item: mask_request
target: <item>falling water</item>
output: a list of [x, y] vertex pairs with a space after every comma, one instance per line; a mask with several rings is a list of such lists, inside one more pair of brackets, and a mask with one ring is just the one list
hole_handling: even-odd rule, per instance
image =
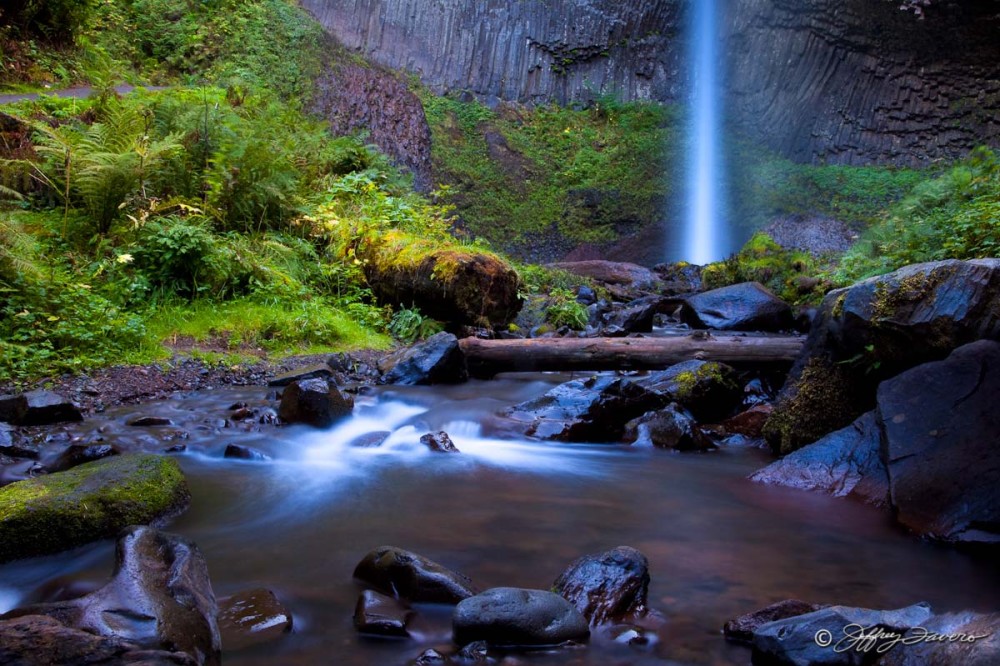
[[718, 8], [721, 0], [692, 0], [692, 27], [689, 58], [693, 88], [690, 110], [690, 145], [687, 169], [688, 177], [687, 187], [688, 196], [684, 243], [684, 259], [690, 263], [703, 264], [724, 258], [728, 243], [723, 216], [723, 207], [720, 184], [723, 172], [720, 145], [721, 112]]

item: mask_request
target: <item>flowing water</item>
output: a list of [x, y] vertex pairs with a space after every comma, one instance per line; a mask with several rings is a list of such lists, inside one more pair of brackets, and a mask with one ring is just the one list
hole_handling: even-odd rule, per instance
[[[223, 425], [228, 406], [237, 400], [266, 405], [264, 389], [216, 390], [111, 412], [77, 427], [83, 435], [101, 430], [106, 440], [153, 448], [151, 432], [121, 425], [135, 414], [167, 415], [190, 432], [188, 452], [178, 457], [193, 489], [192, 507], [168, 528], [197, 542], [207, 558], [216, 593], [221, 596], [258, 585], [273, 589], [294, 613], [295, 632], [277, 644], [224, 655], [226, 665], [403, 665], [428, 647], [449, 645], [449, 608], [420, 606], [411, 641], [378, 641], [357, 636], [350, 620], [360, 587], [350, 577], [355, 565], [368, 550], [384, 544], [411, 549], [469, 575], [480, 587], [511, 586], [546, 588], [575, 557], [626, 544], [647, 554], [651, 570], [650, 603], [665, 616], [656, 642], [637, 649], [598, 635], [587, 648], [525, 656], [517, 663], [554, 665], [747, 664], [750, 651], [724, 642], [719, 630], [726, 619], [788, 597], [888, 609], [927, 600], [938, 610], [996, 610], [1000, 573], [990, 561], [920, 542], [894, 529], [884, 513], [849, 501], [749, 483], [745, 477], [768, 460], [759, 449], [728, 449], [709, 454], [682, 455], [659, 450], [597, 445], [557, 445], [498, 438], [491, 417], [501, 407], [538, 395], [564, 376], [536, 375], [443, 388], [380, 388], [359, 397], [354, 417], [329, 431], [295, 427], [251, 434]], [[112, 545], [106, 542], [55, 556], [0, 566], [0, 608], [37, 600], [41, 589], [94, 589], [111, 573]], [[462, 454], [432, 454], [418, 444], [419, 435], [439, 428], [449, 432]], [[223, 460], [224, 445], [238, 441], [274, 456], [268, 463]], [[392, 433], [380, 448], [359, 448], [350, 442], [373, 430]]]

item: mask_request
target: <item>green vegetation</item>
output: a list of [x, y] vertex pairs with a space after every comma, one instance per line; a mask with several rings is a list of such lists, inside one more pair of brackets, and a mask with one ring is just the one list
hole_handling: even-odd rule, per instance
[[969, 157], [940, 176], [923, 180], [901, 201], [890, 208], [880, 221], [869, 229], [843, 259], [834, 276], [836, 281], [844, 284], [868, 277], [889, 272], [907, 264], [946, 259], [965, 259], [1000, 256], [1000, 158], [995, 151], [985, 148], [973, 150]]
[[569, 247], [582, 242], [607, 243], [658, 219], [664, 201], [672, 194], [669, 180], [663, 176], [676, 138], [671, 108], [649, 103], [622, 104], [608, 98], [585, 110], [550, 106], [530, 110], [506, 106], [496, 113], [477, 103], [424, 94], [423, 101], [433, 135], [433, 157], [436, 177], [448, 186], [442, 193], [444, 200], [454, 205], [471, 233], [487, 239], [494, 245], [522, 255], [532, 254], [529, 247], [543, 237], [556, 238]]
[[127, 526], [147, 524], [185, 509], [190, 497], [184, 476], [175, 459], [154, 454], [126, 454], [81, 465], [67, 471], [17, 482], [0, 488], [0, 526], [5, 536], [0, 545], [0, 562], [58, 552], [97, 540], [115, 536]]

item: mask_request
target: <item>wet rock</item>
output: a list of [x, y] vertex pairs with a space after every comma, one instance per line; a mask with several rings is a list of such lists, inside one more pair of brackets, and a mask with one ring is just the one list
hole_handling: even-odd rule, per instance
[[[802, 615], [775, 621], [761, 626], [753, 633], [753, 664], [785, 664], [793, 666], [811, 666], [841, 664], [854, 666], [868, 663], [879, 654], [877, 645], [868, 651], [853, 650], [835, 651], [832, 646], [847, 637], [846, 629], [855, 624], [871, 630], [878, 628], [901, 634], [914, 627], [922, 626], [932, 615], [930, 608], [924, 603], [892, 611], [882, 611], [840, 606], [833, 606]], [[817, 641], [817, 635], [830, 637], [831, 642], [825, 645], [819, 645], [826, 640]]]
[[491, 654], [490, 644], [485, 641], [476, 641], [462, 647], [455, 655], [457, 661], [462, 664], [493, 664], [497, 663], [497, 659]]
[[463, 645], [476, 641], [484, 641], [493, 646], [508, 647], [547, 646], [560, 644], [569, 641], [583, 641], [589, 636], [589, 627], [586, 619], [570, 602], [553, 592], [514, 588], [493, 588], [459, 603], [453, 616], [453, 630], [455, 643]]
[[387, 384], [415, 385], [452, 384], [467, 381], [468, 375], [464, 356], [454, 335], [442, 331], [422, 342], [408, 348], [401, 349], [379, 362], [379, 370], [384, 373], [383, 381]]
[[372, 585], [383, 592], [396, 595], [401, 599], [412, 602], [439, 603], [455, 604], [475, 594], [476, 590], [468, 578], [418, 554], [390, 546], [383, 546], [368, 553], [358, 564], [353, 574], [355, 578]]
[[411, 609], [393, 598], [373, 591], [367, 590], [361, 594], [357, 603], [353, 618], [355, 628], [361, 633], [387, 637], [410, 637], [406, 627], [414, 614]]
[[18, 405], [20, 396], [16, 395], [0, 395], [0, 422], [11, 423], [15, 421], [17, 406]]
[[1000, 340], [1000, 321], [994, 306], [1000, 299], [1000, 258], [965, 261], [952, 260], [912, 265], [827, 294], [803, 350], [788, 378], [764, 433], [775, 452], [786, 453], [813, 442], [828, 433], [845, 426], [874, 405], [878, 383], [917, 365], [945, 358], [954, 349], [980, 339]]
[[659, 642], [659, 637], [653, 632], [641, 627], [633, 626], [620, 626], [613, 629], [611, 633], [612, 639], [615, 643], [623, 644], [638, 648], [649, 648]]
[[579, 286], [576, 292], [576, 301], [581, 304], [587, 306], [591, 305], [597, 302], [597, 294], [590, 286]]
[[228, 444], [224, 452], [224, 458], [253, 461], [267, 461], [271, 459], [268, 455], [254, 448], [241, 445], [232, 444]]
[[125, 655], [136, 650], [136, 646], [116, 637], [99, 636], [64, 624], [53, 618], [36, 615], [29, 615], [6, 620], [0, 619], [0, 663], [12, 666], [39, 666], [45, 664], [125, 664]]
[[[915, 630], [910, 632], [914, 642], [890, 650], [879, 662], [879, 666], [924, 666], [929, 665], [994, 666], [1000, 663], [1000, 614], [996, 613], [986, 615], [968, 612], [936, 615], [920, 627], [927, 631]], [[931, 634], [940, 637], [956, 637], [950, 640], [930, 640]], [[928, 637], [928, 640], [915, 641], [920, 636]]]
[[882, 451], [888, 472], [891, 500], [898, 521], [919, 534], [946, 541], [1000, 543], [1000, 449], [997, 445], [997, 436], [1000, 431], [1000, 412], [995, 408], [1000, 402], [1000, 343], [984, 340], [958, 348], [947, 359], [919, 366], [883, 383], [878, 390], [878, 410], [884, 427], [885, 439]]
[[232, 412], [231, 417], [233, 421], [246, 421], [252, 419], [257, 415], [255, 411], [248, 407], [241, 407]]
[[0, 488], [0, 506], [5, 507], [0, 517], [0, 562], [58, 552], [97, 540], [117, 535], [125, 526], [145, 524], [186, 509], [190, 496], [182, 472], [174, 459], [152, 454], [126, 454], [84, 464], [64, 472], [25, 480]]
[[436, 666], [448, 663], [448, 659], [435, 649], [429, 648], [423, 652], [412, 662], [413, 666]]
[[648, 587], [650, 580], [647, 557], [632, 547], [621, 546], [604, 553], [581, 557], [570, 565], [554, 582], [553, 590], [574, 605], [592, 625], [623, 622], [633, 619], [646, 613]]
[[727, 417], [740, 405], [742, 394], [736, 371], [729, 366], [721, 363], [696, 360], [689, 360], [672, 366], [666, 370], [653, 372], [634, 381], [638, 384], [663, 397], [665, 402], [678, 402], [693, 414], [696, 419], [705, 422], [713, 422]]
[[673, 299], [655, 296], [649, 296], [632, 301], [620, 309], [611, 312], [604, 316], [605, 328], [618, 330], [623, 334], [652, 332], [655, 315], [667, 313], [675, 302]]
[[110, 444], [95, 444], [93, 445], [72, 445], [60, 454], [54, 461], [46, 464], [47, 469], [52, 473], [64, 471], [80, 465], [123, 453], [118, 447]]
[[178, 445], [173, 445], [165, 449], [164, 452], [168, 454], [175, 454], [184, 453], [187, 449], [187, 444], [176, 444]]
[[390, 437], [392, 433], [388, 431], [381, 431], [363, 434], [350, 441], [349, 446], [363, 448], [376, 448], [380, 446]]
[[217, 619], [222, 645], [226, 652], [234, 651], [257, 645], [276, 641], [292, 631], [293, 625], [292, 615], [270, 590], [258, 588], [241, 592], [218, 601], [218, 612]]
[[353, 399], [345, 396], [336, 388], [321, 379], [309, 379], [291, 383], [283, 392], [278, 412], [279, 418], [286, 423], [301, 423], [320, 428], [330, 427], [339, 420], [351, 415], [353, 408]]
[[888, 504], [889, 489], [887, 472], [880, 456], [882, 437], [881, 426], [874, 412], [869, 412], [847, 427], [830, 434], [815, 443], [793, 452], [752, 475], [751, 480], [761, 483], [822, 492], [838, 497], [853, 496], [873, 505], [884, 506]]
[[643, 446], [653, 446], [681, 451], [704, 451], [716, 448], [691, 415], [676, 403], [672, 403], [663, 409], [648, 413], [626, 424], [622, 442]]
[[525, 402], [508, 409], [503, 412], [527, 435], [541, 439], [576, 442], [613, 442], [621, 440], [627, 421], [663, 406], [666, 402], [664, 398], [631, 380], [609, 376], [595, 376], [584, 380], [576, 380], [559, 385], [542, 396]]
[[268, 386], [275, 387], [284, 387], [294, 382], [311, 379], [328, 379], [333, 376], [333, 370], [327, 363], [316, 364], [293, 370], [274, 377], [268, 382]]
[[45, 390], [35, 390], [16, 396], [13, 408], [13, 415], [12, 422], [18, 425], [30, 426], [37, 425], [48, 425], [61, 422], [74, 421], [82, 421], [83, 417], [79, 410], [72, 402], [53, 392]]
[[12, 458], [38, 459], [39, 455], [39, 446], [28, 441], [15, 429], [5, 424], [0, 423], [0, 456], [6, 456]]
[[737, 434], [751, 438], [761, 438], [765, 423], [774, 409], [768, 404], [759, 404], [726, 420], [721, 424], [727, 433]]
[[681, 320], [694, 328], [743, 331], [783, 331], [793, 328], [793, 319], [790, 306], [776, 297], [760, 283], [750, 282], [729, 286], [688, 297], [681, 309]]
[[257, 420], [260, 425], [277, 425], [281, 422], [277, 412], [274, 409], [266, 408], [261, 411]]
[[150, 427], [171, 426], [175, 423], [170, 419], [165, 417], [151, 416], [142, 416], [129, 420], [127, 423], [128, 426], [139, 427]]
[[432, 451], [446, 453], [459, 453], [459, 451], [452, 441], [450, 437], [446, 432], [441, 431], [434, 433], [430, 433], [423, 435], [420, 439], [421, 444], [425, 445]]
[[752, 643], [754, 633], [762, 626], [772, 622], [802, 615], [820, 610], [822, 606], [808, 603], [803, 601], [792, 599], [775, 603], [757, 611], [740, 616], [727, 622], [723, 628], [723, 633], [728, 640], [748, 644]]
[[589, 278], [609, 286], [620, 288], [622, 294], [629, 294], [639, 297], [645, 292], [658, 292], [662, 286], [658, 275], [649, 269], [639, 265], [625, 262], [614, 262], [602, 260], [588, 260], [575, 262], [565, 262], [549, 264], [549, 267], [566, 271], [579, 276]]
[[43, 615], [96, 636], [121, 639], [144, 650], [179, 652], [189, 657], [187, 663], [214, 665], [220, 664], [220, 638], [216, 618], [216, 602], [208, 576], [207, 566], [196, 545], [179, 537], [146, 527], [132, 527], [117, 540], [115, 569], [112, 580], [98, 591], [77, 599], [22, 608], [4, 615], [3, 619]]
[[660, 293], [671, 295], [687, 294], [702, 291], [702, 281], [701, 277], [702, 267], [684, 262], [680, 262], [672, 264], [658, 264], [652, 268], [665, 284]]

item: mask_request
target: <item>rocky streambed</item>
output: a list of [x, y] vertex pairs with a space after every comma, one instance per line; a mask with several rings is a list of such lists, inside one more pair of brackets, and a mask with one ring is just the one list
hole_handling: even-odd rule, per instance
[[[489, 381], [466, 380], [458, 342], [445, 334], [378, 364], [372, 359], [335, 359], [273, 380], [274, 385], [179, 392], [164, 400], [116, 406], [58, 426], [5, 429], [5, 480], [28, 479], [0, 488], [4, 565], [0, 565], [0, 618], [3, 663], [39, 663], [40, 648], [83, 646], [102, 663], [217, 663], [258, 664], [556, 663], [568, 664], [748, 663], [751, 640], [755, 663], [815, 663], [817, 633], [856, 620], [902, 633], [922, 630], [982, 636], [977, 642], [895, 646], [887, 663], [992, 663], [997, 647], [995, 610], [1000, 574], [988, 545], [996, 507], [982, 481], [995, 472], [985, 456], [956, 469], [931, 456], [930, 462], [960, 477], [964, 490], [906, 470], [905, 455], [890, 455], [903, 424], [933, 420], [935, 412], [919, 405], [929, 385], [955, 395], [968, 423], [989, 430], [993, 363], [989, 307], [992, 266], [946, 265], [871, 288], [879, 303], [867, 320], [893, 322], [867, 328], [856, 315], [861, 296], [833, 294], [805, 349], [855, 381], [873, 370], [840, 361], [851, 348], [816, 341], [817, 329], [831, 340], [845, 328], [831, 324], [852, 313], [850, 332], [868, 345], [876, 334], [905, 335], [907, 304], [942, 288], [955, 301], [947, 280], [963, 269], [981, 276], [979, 289], [966, 290], [965, 308], [919, 310], [918, 322], [950, 317], [954, 350], [937, 338], [938, 355], [916, 356], [909, 371], [896, 351], [897, 374], [884, 379], [849, 446], [818, 442], [764, 469], [774, 459], [763, 441], [775, 402], [773, 374], [694, 359], [651, 373], [521, 373]], [[72, 477], [73, 533], [92, 537], [39, 545], [36, 496], [58, 494]], [[132, 497], [104, 497], [100, 491], [134, 485], [151, 476], [156, 487], [176, 490], [139, 501], [153, 513], [134, 518]], [[951, 436], [941, 439], [924, 426], [906, 441], [959, 443], [964, 461], [975, 439], [961, 422], [943, 421]], [[151, 522], [181, 536], [132, 530], [118, 540], [117, 570], [110, 584], [114, 533], [132, 522]], [[71, 411], [48, 395], [33, 395], [10, 407], [15, 419], [30, 423], [28, 403]], [[922, 542], [900, 525], [928, 537], [979, 545], [971, 552]], [[911, 498], [951, 492], [938, 517]], [[972, 377], [963, 390], [950, 391], [935, 363], [957, 363], [944, 377]], [[890, 511], [837, 497], [862, 488]], [[179, 624], [199, 628], [195, 644], [168, 633]], [[776, 406], [792, 401], [791, 419], [803, 413], [787, 386]], [[964, 514], [954, 508], [968, 490], [976, 500]], [[120, 484], [100, 481], [113, 465]], [[792, 369], [798, 385], [816, 376]], [[759, 616], [739, 617], [790, 598]]]

